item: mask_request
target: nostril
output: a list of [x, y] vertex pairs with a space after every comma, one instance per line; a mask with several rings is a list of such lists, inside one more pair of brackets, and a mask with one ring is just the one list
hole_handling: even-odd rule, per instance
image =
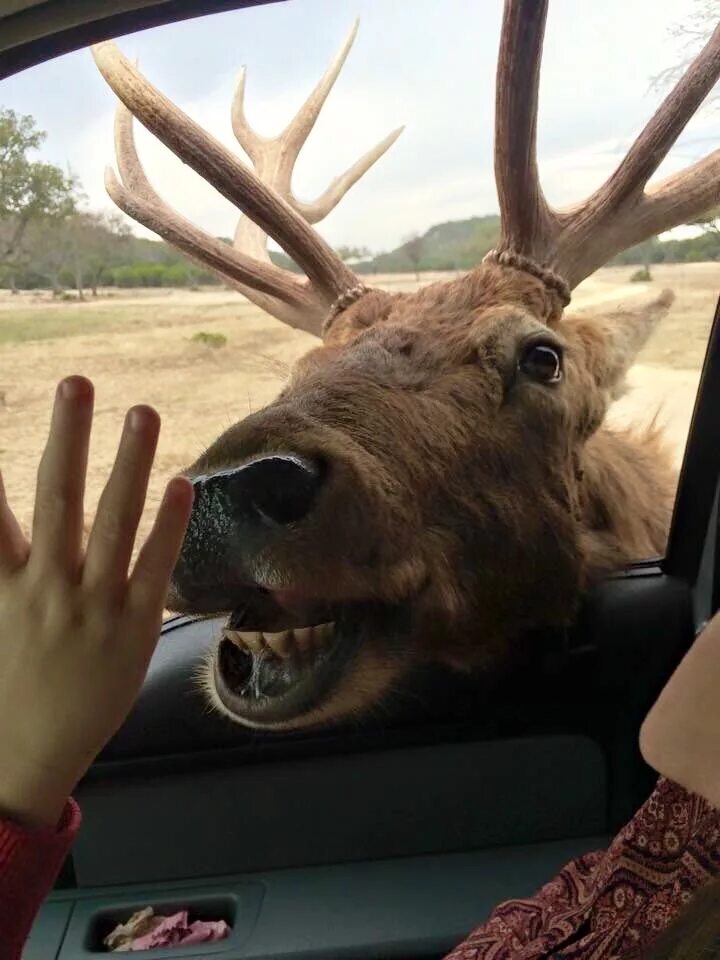
[[230, 479], [229, 495], [234, 507], [244, 512], [249, 507], [264, 518], [276, 524], [285, 525], [299, 521], [308, 515], [314, 504], [323, 482], [323, 472], [319, 463], [294, 455], [272, 455], [260, 458], [234, 471]]

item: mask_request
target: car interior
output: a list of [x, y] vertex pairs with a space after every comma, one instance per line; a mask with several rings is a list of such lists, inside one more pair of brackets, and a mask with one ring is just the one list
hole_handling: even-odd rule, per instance
[[[720, 340], [720, 312], [714, 319], [680, 478], [667, 554], [637, 563], [602, 583], [586, 596], [573, 628], [535, 632], [524, 640], [511, 670], [482, 684], [449, 671], [416, 677], [416, 696], [381, 719], [292, 734], [253, 732], [210, 712], [194, 680], [198, 665], [217, 635], [220, 621], [176, 616], [167, 620], [141, 696], [123, 727], [107, 746], [78, 789], [84, 827], [33, 929], [24, 960], [78, 960], [104, 954], [103, 938], [115, 924], [140, 907], [189, 908], [197, 918], [224, 918], [232, 928], [228, 939], [202, 947], [167, 948], [161, 956], [261, 960], [428, 958], [441, 957], [505, 899], [530, 894], [573, 857], [603, 846], [649, 795], [655, 778], [640, 756], [637, 734], [641, 721], [693, 638], [719, 606], [718, 527]], [[0, 16], [0, 78], [98, 40], [207, 13], [252, 5], [234, 0], [93, 0], [10, 0]]]

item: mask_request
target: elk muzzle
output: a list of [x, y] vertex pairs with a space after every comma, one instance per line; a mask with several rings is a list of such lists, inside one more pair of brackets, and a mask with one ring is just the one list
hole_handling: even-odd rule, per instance
[[224, 586], [245, 579], [244, 572], [264, 550], [276, 544], [311, 515], [324, 482], [325, 472], [322, 463], [294, 454], [289, 453], [261, 456], [237, 467], [193, 478], [195, 502], [186, 537], [173, 577], [173, 592], [194, 606], [194, 598], [202, 593], [203, 605], [220, 609], [233, 604], [233, 598], [224, 599]]

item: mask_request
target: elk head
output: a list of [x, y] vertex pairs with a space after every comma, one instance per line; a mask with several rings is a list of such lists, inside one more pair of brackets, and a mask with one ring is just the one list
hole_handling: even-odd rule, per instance
[[[673, 300], [667, 291], [647, 306], [598, 318], [564, 316], [572, 288], [620, 250], [701, 214], [720, 199], [720, 151], [649, 189], [649, 179], [720, 74], [720, 28], [648, 124], [615, 172], [587, 201], [569, 210], [552, 210], [540, 190], [536, 161], [537, 91], [547, 0], [506, 0], [497, 78], [495, 165], [502, 221], [500, 243], [477, 268], [460, 278], [402, 295], [366, 288], [309, 225], [323, 217], [398, 134], [392, 134], [331, 187], [317, 204], [301, 204], [290, 192], [291, 168], [348, 51], [349, 41], [295, 121], [276, 142], [258, 138], [244, 121], [242, 80], [233, 109], [234, 130], [258, 171], [254, 173], [162, 95], [109, 43], [94, 48], [98, 67], [120, 100], [115, 141], [122, 183], [110, 171], [107, 190], [124, 211], [220, 275], [277, 318], [321, 335], [323, 343], [300, 360], [276, 401], [228, 429], [186, 472], [196, 483], [196, 505], [173, 583], [171, 605], [202, 615], [230, 614], [207, 674], [212, 697], [223, 712], [246, 725], [278, 729], [310, 726], [363, 711], [387, 697], [421, 663], [444, 663], [464, 670], [496, 663], [528, 628], [568, 622], [584, 585], [610, 569], [662, 550], [672, 501], [673, 475], [651, 434], [634, 437], [602, 426], [606, 411], [637, 351]], [[131, 114], [245, 214], [232, 247], [207, 236], [162, 202], [143, 173], [132, 139]], [[306, 273], [306, 279], [280, 269], [269, 261], [263, 235], [270, 234]]]

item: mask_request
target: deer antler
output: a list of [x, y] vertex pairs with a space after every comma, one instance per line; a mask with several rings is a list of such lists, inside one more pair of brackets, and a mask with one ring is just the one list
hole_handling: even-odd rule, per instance
[[488, 257], [539, 273], [552, 283], [566, 281], [566, 293], [621, 250], [696, 217], [720, 201], [720, 150], [651, 188], [646, 185], [720, 75], [720, 24], [715, 30], [706, 45], [652, 117], [614, 173], [584, 202], [566, 211], [553, 210], [543, 196], [537, 171], [536, 144], [539, 72], [548, 0], [506, 0], [497, 73], [495, 137], [495, 169], [501, 213], [501, 241]]
[[[404, 128], [398, 127], [331, 183], [324, 193], [313, 202], [302, 202], [293, 195], [291, 180], [295, 163], [344, 64], [357, 35], [359, 23], [356, 19], [348, 36], [324, 75], [291, 122], [279, 136], [272, 138], [260, 137], [249, 125], [244, 112], [245, 80], [245, 67], [241, 69], [232, 106], [232, 126], [238, 142], [250, 158], [260, 179], [271, 187], [311, 224], [321, 221], [332, 211], [347, 192], [397, 140]], [[237, 248], [263, 259], [268, 259], [266, 234], [248, 218], [242, 218], [239, 222], [235, 240]]]
[[[323, 320], [339, 300], [344, 304], [366, 288], [310, 225], [326, 216], [365, 172], [380, 158], [398, 137], [403, 128], [393, 132], [332, 183], [320, 198], [311, 204], [297, 200], [291, 190], [293, 166], [346, 59], [357, 32], [357, 21], [341, 50], [313, 92], [285, 131], [275, 139], [262, 138], [250, 129], [244, 115], [244, 70], [240, 77], [232, 108], [233, 130], [253, 163], [255, 173], [200, 127], [151, 84], [111, 41], [94, 45], [92, 54], [102, 75], [119, 98], [115, 129], [116, 151], [120, 182], [111, 169], [106, 174], [106, 185], [111, 198], [125, 213], [166, 239], [200, 264], [210, 268], [265, 310], [290, 325], [319, 334]], [[153, 134], [243, 212], [232, 247], [200, 230], [164, 202], [151, 185], [141, 165], [133, 137], [133, 114]], [[308, 280], [272, 264], [266, 245], [269, 234], [306, 273]]]

